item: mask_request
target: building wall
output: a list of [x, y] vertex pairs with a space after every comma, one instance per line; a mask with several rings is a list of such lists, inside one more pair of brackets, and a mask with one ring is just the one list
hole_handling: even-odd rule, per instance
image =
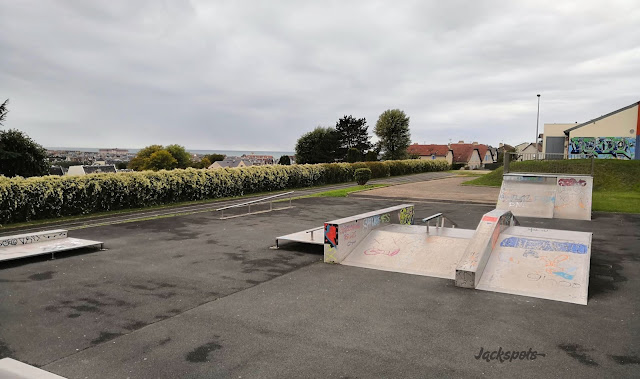
[[[547, 152], [546, 147], [547, 137], [560, 137], [567, 138], [563, 131], [566, 130], [577, 125], [576, 123], [556, 123], [554, 124], [544, 124], [543, 137], [543, 141], [542, 152], [545, 153]], [[565, 140], [565, 150], [566, 152], [567, 144]]]
[[75, 166], [70, 166], [67, 172], [67, 175], [85, 175], [85, 173], [82, 165], [73, 165]]
[[483, 164], [489, 164], [494, 163], [493, 157], [490, 151], [487, 151], [483, 160]]
[[571, 131], [569, 137], [633, 137], [635, 140], [636, 134], [636, 130], [638, 122], [638, 105], [635, 106], [605, 118]]
[[523, 155], [517, 160], [523, 161], [526, 160], [535, 160], [536, 156], [537, 150], [535, 146], [530, 144], [526, 148], [522, 149], [519, 153]]
[[482, 162], [480, 158], [479, 153], [477, 150], [473, 150], [473, 151], [470, 158], [468, 162], [468, 165], [470, 169], [474, 169], [481, 168], [482, 166]]
[[636, 106], [630, 108], [571, 131], [569, 135], [569, 154], [594, 154], [597, 158], [606, 159], [639, 159], [636, 153], [638, 140], [638, 126], [639, 108], [637, 104]]

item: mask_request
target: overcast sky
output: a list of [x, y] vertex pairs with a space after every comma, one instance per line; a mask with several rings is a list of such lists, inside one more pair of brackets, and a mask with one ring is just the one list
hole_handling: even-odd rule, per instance
[[5, 128], [19, 128], [44, 146], [140, 148], [147, 145], [177, 143], [192, 149], [292, 151], [299, 136], [317, 126], [334, 126], [338, 118], [346, 114], [367, 118], [371, 133], [378, 117], [385, 109], [400, 108], [409, 116], [412, 141], [422, 143], [444, 143], [461, 140], [490, 144], [532, 142], [535, 134], [537, 94], [541, 94], [540, 124], [558, 122], [583, 122], [640, 100], [640, 8], [637, 1], [541, 1], [401, 1], [314, 1], [58, 0], [0, 0], [0, 99], [11, 99]]

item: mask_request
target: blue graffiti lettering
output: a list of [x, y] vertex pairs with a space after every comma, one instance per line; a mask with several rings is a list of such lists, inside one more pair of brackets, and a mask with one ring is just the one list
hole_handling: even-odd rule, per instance
[[515, 237], [507, 237], [500, 244], [501, 247], [506, 247], [521, 248], [533, 250], [568, 252], [578, 254], [585, 254], [589, 251], [587, 245], [577, 243], [565, 242], [561, 242]]

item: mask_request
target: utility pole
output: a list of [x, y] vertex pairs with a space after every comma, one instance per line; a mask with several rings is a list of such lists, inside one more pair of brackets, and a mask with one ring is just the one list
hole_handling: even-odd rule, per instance
[[538, 137], [539, 119], [540, 99], [541, 94], [537, 94], [538, 102], [537, 113], [536, 132], [534, 142], [534, 146], [536, 150], [536, 161], [538, 158], [538, 154], [539, 156], [538, 149]]

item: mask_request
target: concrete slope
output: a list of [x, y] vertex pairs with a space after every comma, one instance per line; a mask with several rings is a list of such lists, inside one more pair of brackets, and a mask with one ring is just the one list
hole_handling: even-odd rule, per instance
[[456, 266], [474, 232], [473, 230], [443, 228], [437, 229], [432, 227], [428, 235], [425, 228], [408, 225], [398, 225], [392, 224], [370, 232], [341, 263], [345, 265], [411, 274], [454, 279]]
[[512, 226], [499, 235], [498, 241], [490, 256], [476, 289], [527, 296], [586, 305], [587, 303], [591, 246], [591, 233]]

